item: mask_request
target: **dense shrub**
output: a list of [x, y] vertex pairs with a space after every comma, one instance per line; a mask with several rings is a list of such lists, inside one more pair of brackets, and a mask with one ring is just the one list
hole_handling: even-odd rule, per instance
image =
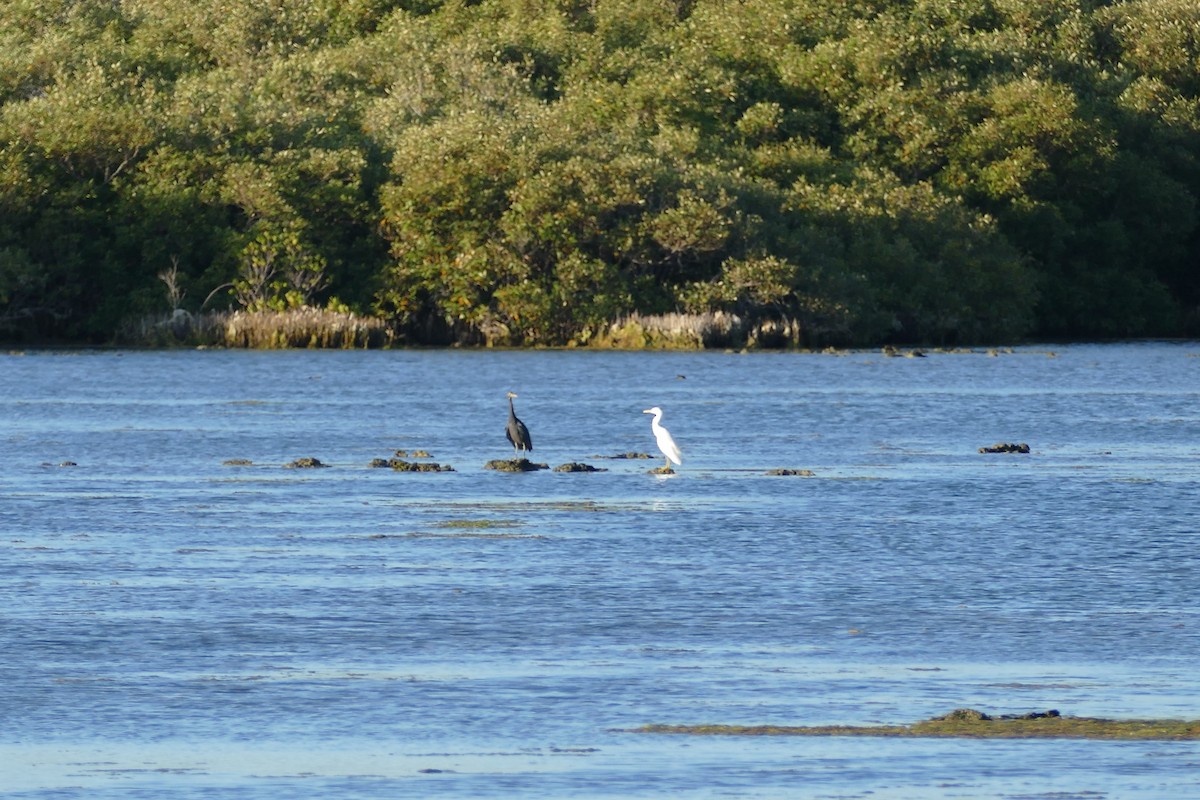
[[737, 331], [779, 331], [785, 345], [1008, 341], [1027, 336], [1104, 337], [1200, 333], [1200, 11], [1187, 0], [769, 1], [748, 5], [709, 0], [318, 0], [271, 0], [246, 6], [206, 0], [0, 0], [0, 337], [107, 340], [130, 319], [185, 309], [282, 311], [321, 305], [379, 317], [406, 341], [529, 344], [613, 342], [613, 322], [629, 319], [738, 319]]

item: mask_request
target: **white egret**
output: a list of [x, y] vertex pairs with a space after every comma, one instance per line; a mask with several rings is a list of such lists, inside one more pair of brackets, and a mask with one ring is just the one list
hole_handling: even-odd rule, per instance
[[667, 460], [665, 468], [670, 470], [670, 461], [682, 466], [681, 452], [667, 429], [660, 424], [663, 413], [661, 408], [655, 406], [642, 412], [653, 415], [651, 426], [659, 449], [665, 456]]
[[530, 434], [525, 424], [516, 417], [512, 400], [519, 395], [510, 391], [506, 393], [509, 401], [509, 416], [505, 433], [508, 440], [514, 447], [514, 458], [520, 449], [530, 453], [533, 448]]

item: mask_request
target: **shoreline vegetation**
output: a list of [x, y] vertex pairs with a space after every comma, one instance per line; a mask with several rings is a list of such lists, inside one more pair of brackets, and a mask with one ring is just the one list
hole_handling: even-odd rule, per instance
[[[165, 347], [180, 346], [264, 349], [314, 348], [327, 349], [373, 349], [402, 345], [406, 340], [383, 318], [305, 306], [281, 310], [188, 312], [178, 308], [173, 314], [150, 315], [123, 326], [115, 342], [133, 347]], [[627, 315], [599, 329], [596, 333], [568, 341], [562, 346], [625, 350], [692, 350], [742, 348], [751, 349], [800, 349], [804, 347], [800, 324], [794, 320], [760, 320], [752, 322], [726, 312], [707, 312], [693, 314]], [[515, 346], [507, 337], [483, 336], [469, 344], [486, 348]]]
[[[113, 341], [115, 346], [137, 348], [316, 349], [381, 349], [413, 345], [383, 318], [360, 315], [347, 311], [302, 307], [276, 311], [211, 311], [192, 314], [178, 308], [173, 314], [149, 315], [123, 325]], [[567, 349], [695, 351], [706, 350], [772, 350], [813, 351], [799, 334], [800, 326], [795, 320], [749, 322], [733, 314], [712, 312], [697, 314], [628, 315], [613, 322], [585, 340], [572, 340], [561, 346]], [[992, 356], [1012, 352], [1012, 347], [984, 347], [960, 346], [927, 348], [886, 345], [879, 349], [885, 356], [911, 358], [924, 356], [926, 352], [985, 353]], [[458, 343], [454, 347], [505, 348], [520, 347], [507, 340], [484, 339], [478, 342]], [[835, 355], [850, 352], [853, 348], [826, 346], [819, 351]]]
[[352, 312], [303, 307], [277, 311], [212, 311], [194, 314], [179, 309], [169, 315], [147, 316], [124, 326], [116, 339], [118, 344], [137, 347], [169, 347], [178, 346], [259, 349], [374, 349], [390, 346], [396, 341], [393, 332], [382, 319], [357, 315]]
[[190, 341], [236, 348], [416, 346], [820, 349], [1184, 337], [1200, 335], [1200, 9], [1194, 0], [905, 0], [767, 0], [749, 5], [712, 0], [469, 0], [284, 1], [231, 5], [222, 0], [45, 0], [6, 5], [0, 38], [0, 341], [14, 345]]
[[1056, 710], [1018, 715], [995, 717], [973, 709], [958, 709], [948, 714], [908, 725], [851, 726], [839, 725], [809, 726], [670, 725], [649, 725], [629, 731], [636, 733], [712, 736], [838, 736], [871, 737], [1012, 739], [1181, 740], [1200, 740], [1200, 720], [1151, 719], [1147, 720], [1124, 720], [1063, 716]]

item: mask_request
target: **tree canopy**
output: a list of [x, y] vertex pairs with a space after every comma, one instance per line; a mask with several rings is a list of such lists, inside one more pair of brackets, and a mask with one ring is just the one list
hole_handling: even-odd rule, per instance
[[131, 315], [231, 307], [267, 310], [319, 304], [383, 316], [411, 342], [584, 343], [621, 315], [716, 311], [796, 322], [808, 344], [969, 343], [1035, 336], [1088, 338], [1200, 333], [1200, 8], [1193, 0], [761, 0], [260, 0], [0, 0], [0, 337], [104, 341]]

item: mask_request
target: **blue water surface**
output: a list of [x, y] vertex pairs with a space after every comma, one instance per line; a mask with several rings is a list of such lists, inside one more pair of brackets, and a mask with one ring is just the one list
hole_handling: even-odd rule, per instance
[[[1200, 346], [1197, 342], [1025, 348], [890, 358], [878, 353], [808, 354], [393, 351], [361, 352], [33, 352], [0, 356], [0, 795], [17, 798], [394, 798], [399, 797], [1200, 798], [1200, 746], [1192, 742], [998, 741], [823, 738], [701, 738], [629, 732], [645, 723], [860, 724], [911, 722], [967, 706], [999, 714], [1051, 709], [1076, 716], [1200, 718], [1200, 492]], [[508, 389], [533, 436], [535, 462], [586, 462], [607, 472], [506, 474], [483, 467], [513, 454], [504, 437]], [[661, 463], [644, 409], [657, 405], [685, 456], [675, 476], [647, 474]], [[399, 450], [423, 449], [454, 472], [407, 474], [368, 465]], [[1030, 455], [979, 454], [980, 446], [1028, 442]], [[326, 469], [286, 469], [300, 457], [318, 458]], [[811, 475], [767, 476], [774, 467], [810, 471]], [[611, 458], [635, 451], [652, 460]]]

